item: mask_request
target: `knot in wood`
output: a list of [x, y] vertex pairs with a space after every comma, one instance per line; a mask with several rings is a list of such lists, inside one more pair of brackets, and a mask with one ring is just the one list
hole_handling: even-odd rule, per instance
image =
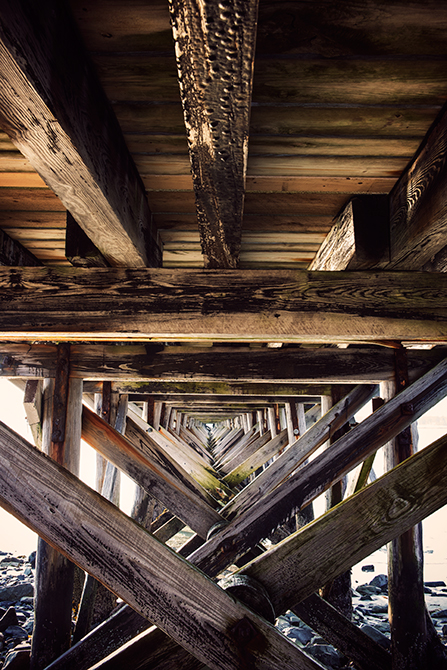
[[403, 416], [412, 416], [414, 413], [414, 408], [413, 403], [403, 403], [401, 406], [401, 412]]
[[241, 645], [246, 645], [257, 636], [257, 631], [250, 620], [246, 617], [245, 617], [239, 621], [230, 629], [230, 633], [237, 643]]

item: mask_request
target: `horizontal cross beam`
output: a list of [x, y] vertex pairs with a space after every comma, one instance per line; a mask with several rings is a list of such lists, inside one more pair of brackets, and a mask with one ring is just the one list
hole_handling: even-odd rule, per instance
[[0, 338], [4, 340], [166, 341], [281, 342], [332, 343], [336, 342], [447, 341], [447, 276], [442, 273], [307, 272], [303, 271], [168, 270], [104, 268], [16, 268], [0, 268], [0, 309], [2, 313], [2, 330]]

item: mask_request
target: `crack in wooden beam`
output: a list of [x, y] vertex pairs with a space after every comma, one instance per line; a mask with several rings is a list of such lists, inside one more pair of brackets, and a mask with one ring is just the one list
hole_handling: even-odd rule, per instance
[[202, 250], [206, 268], [238, 268], [241, 239], [243, 205], [244, 201], [254, 57], [257, 21], [258, 0], [222, 0], [218, 3], [208, 0], [169, 0], [178, 72], [178, 77], [188, 141]]

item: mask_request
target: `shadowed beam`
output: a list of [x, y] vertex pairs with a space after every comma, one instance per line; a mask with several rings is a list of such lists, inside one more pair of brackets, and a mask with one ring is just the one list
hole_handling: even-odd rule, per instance
[[317, 670], [320, 666], [307, 656], [263, 619], [229, 595], [193, 566], [158, 541], [114, 506], [4, 425], [0, 423], [0, 504], [112, 590], [142, 615], [152, 621], [197, 658], [214, 670], [238, 670], [242, 667], [264, 670]]
[[179, 83], [188, 140], [201, 243], [206, 268], [237, 268], [239, 262], [248, 144], [250, 112], [257, 19], [258, 0], [222, 0], [218, 3], [210, 0], [169, 0], [175, 46]]
[[23, 0], [5, 0], [1, 5], [0, 26], [0, 62], [2, 77], [0, 96], [0, 123], [4, 130], [62, 202], [111, 265], [128, 267], [151, 266], [156, 267], [161, 264], [161, 255], [143, 184], [127, 148], [119, 125], [86, 53], [74, 22], [67, 8], [67, 3], [56, 0], [43, 0], [37, 4]]

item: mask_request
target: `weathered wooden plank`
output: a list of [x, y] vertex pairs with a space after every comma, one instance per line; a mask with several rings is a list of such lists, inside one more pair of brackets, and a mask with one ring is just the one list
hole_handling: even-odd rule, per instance
[[386, 265], [389, 260], [389, 207], [388, 196], [372, 195], [362, 195], [352, 199], [342, 212], [320, 248], [315, 258], [309, 266], [309, 270], [340, 270], [369, 269]]
[[236, 466], [225, 476], [223, 481], [233, 487], [240, 483], [275, 455], [288, 444], [287, 430], [284, 430], [270, 440], [252, 455], [246, 458], [240, 465]]
[[42, 397], [43, 393], [42, 388], [42, 381], [37, 379], [30, 379], [26, 383], [23, 402], [25, 410], [27, 421], [33, 436], [35, 446], [42, 448]]
[[160, 454], [178, 467], [183, 476], [189, 475], [188, 480], [199, 496], [209, 504], [216, 507], [216, 501], [221, 497], [212, 495], [217, 488], [223, 488], [213, 468], [201, 459], [200, 455], [193, 451], [189, 446], [185, 446], [173, 437], [167, 435], [163, 429], [159, 431], [148, 431], [143, 424], [139, 425], [131, 419], [127, 423], [125, 434], [127, 440], [136, 446], [144, 444], [146, 449]]
[[[6, 427], [0, 424], [1, 460], [0, 500], [2, 505], [35, 530], [112, 589], [139, 613], [153, 621], [197, 658], [216, 670], [239, 670], [241, 662], [246, 666], [260, 669], [316, 670], [318, 665], [261, 618], [227, 594], [199, 571], [158, 541], [109, 503]], [[238, 636], [238, 626], [243, 619], [249, 627], [249, 639]], [[73, 520], [77, 521], [77, 531], [75, 540], [72, 532]]]
[[84, 406], [82, 436], [87, 442], [149, 493], [160, 501], [194, 530], [205, 538], [210, 527], [221, 520], [220, 516], [207, 502], [208, 498], [204, 491], [199, 496], [199, 488], [192, 478], [166, 454], [159, 448], [150, 443], [149, 438], [132, 444], [115, 431], [90, 410]]
[[3, 129], [71, 212], [90, 238], [112, 265], [136, 266], [159, 265], [161, 256], [143, 186], [126, 146], [118, 123], [101, 87], [93, 66], [88, 59], [72, 18], [64, 5], [50, 1], [40, 4], [38, 13], [24, 3], [4, 2], [0, 26], [0, 43], [4, 84], [0, 98], [0, 112]]
[[[393, 670], [415, 670], [424, 666], [429, 667], [427, 652], [429, 641], [426, 620], [426, 612], [424, 590], [424, 578], [422, 525], [418, 524], [392, 540], [388, 547], [388, 579], [389, 615], [391, 634], [391, 649], [393, 660]], [[415, 425], [406, 428], [385, 446], [385, 469], [391, 470], [416, 452], [412, 432], [417, 429]], [[408, 377], [405, 350], [400, 348], [395, 350], [395, 383], [387, 383], [388, 398], [398, 394], [400, 390], [408, 385]]]
[[[121, 393], [176, 393], [234, 394], [242, 400], [252, 394], [274, 401], [276, 394], [285, 397], [319, 396], [330, 394], [331, 383], [367, 383], [391, 380], [394, 375], [393, 349], [382, 347], [350, 347], [346, 349], [289, 347], [280, 349], [263, 348], [259, 349], [214, 347], [210, 350], [168, 346], [163, 348], [147, 345], [105, 345], [98, 343], [92, 345], [71, 344], [71, 375], [76, 378], [114, 381], [114, 388]], [[37, 378], [54, 377], [56, 345], [5, 343], [0, 344], [0, 375], [7, 378]], [[408, 349], [409, 377], [413, 381], [445, 357], [447, 351], [445, 347], [438, 347], [431, 350]], [[102, 381], [84, 383], [86, 392], [100, 392]]]
[[218, 574], [221, 564], [235, 559], [249, 549], [294, 510], [302, 508], [368, 456], [431, 408], [447, 393], [447, 360], [445, 360], [359, 424], [314, 460], [265, 496], [194, 553], [190, 558], [210, 575]]
[[420, 268], [440, 251], [445, 245], [445, 234], [447, 218], [446, 203], [447, 107], [445, 107], [427, 134], [415, 158], [409, 165], [390, 195], [390, 268], [410, 270], [416, 270]]
[[223, 517], [231, 519], [241, 515], [277, 486], [323, 444], [361, 408], [376, 392], [376, 387], [367, 385], [357, 387], [326, 413], [303, 435], [294, 441], [290, 447], [228, 503], [222, 511]]
[[0, 308], [2, 312], [2, 340], [40, 339], [119, 340], [183, 341], [187, 340], [244, 341], [327, 342], [403, 340], [445, 341], [447, 337], [447, 277], [443, 274], [418, 273], [330, 272], [313, 273], [284, 271], [234, 271], [154, 270], [107, 268], [91, 268], [87, 271], [77, 268], [0, 268]]
[[[37, 553], [36, 574], [35, 621], [30, 666], [34, 670], [41, 670], [70, 647], [74, 569], [74, 565], [62, 554], [39, 537]], [[45, 451], [53, 458], [77, 475], [79, 469], [81, 431], [80, 433], [82, 393], [82, 382], [78, 380], [69, 380], [66, 374], [66, 347], [60, 345], [58, 359], [59, 373], [55, 380], [44, 380], [42, 442]], [[62, 438], [62, 442], [54, 441], [55, 437]], [[63, 415], [63, 425], [59, 421]]]
[[180, 88], [189, 147], [199, 226], [206, 268], [237, 268], [241, 238], [242, 220], [248, 141], [258, 0], [228, 0], [220, 5], [210, 2], [200, 2], [171, 0], [170, 8]]
[[[278, 612], [284, 611], [313, 593], [322, 583], [332, 579], [380, 547], [447, 503], [446, 481], [447, 475], [447, 436], [444, 436], [359, 492], [344, 501], [311, 524], [298, 531], [281, 543], [253, 561], [241, 570], [262, 583], [267, 590]], [[307, 567], [305, 571], [297, 569], [304, 563]]]
[[[314, 596], [306, 601], [323, 582], [332, 579], [381, 546], [389, 539], [401, 533], [402, 529], [427, 516], [447, 502], [447, 437], [444, 437], [341, 504], [313, 523], [308, 525], [242, 568], [239, 572], [249, 575], [264, 585], [278, 614], [304, 601], [302, 610], [305, 617], [311, 607], [318, 607], [320, 624], [322, 615], [326, 632], [332, 640], [344, 643], [343, 651], [353, 653], [359, 667], [373, 669], [378, 653], [384, 668], [390, 665], [389, 656], [364, 642], [361, 630], [356, 636], [357, 648], [353, 648], [351, 639], [343, 639], [343, 616], [332, 614], [332, 608], [323, 602], [320, 607]], [[160, 642], [150, 630], [129, 647], [122, 650], [98, 667], [110, 670], [121, 667], [116, 663], [135, 658], [139, 670], [151, 668], [153, 644]], [[304, 571], [300, 568], [304, 564], [310, 567]]]

